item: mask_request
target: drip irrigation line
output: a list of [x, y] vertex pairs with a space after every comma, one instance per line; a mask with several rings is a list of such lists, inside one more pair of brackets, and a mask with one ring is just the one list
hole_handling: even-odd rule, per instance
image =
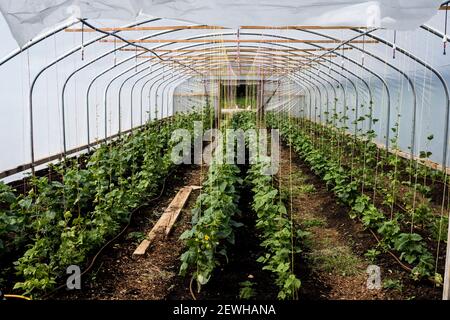
[[[412, 269], [404, 264], [404, 263], [400, 261], [400, 260], [392, 251], [388, 250], [386, 252], [393, 257], [398, 264], [405, 270], [409, 272], [412, 272]], [[372, 229], [368, 229], [373, 236], [380, 245], [382, 244], [381, 242]]]
[[[100, 254], [110, 245], [123, 235], [130, 225], [134, 214], [146, 206], [159, 199], [160, 199], [165, 191], [167, 179], [174, 173], [176, 169], [174, 169], [164, 178], [162, 187], [160, 192], [158, 196], [149, 200], [143, 204], [142, 204], [131, 211], [127, 223], [121, 231], [121, 232], [117, 234], [114, 238], [110, 239], [107, 243], [103, 245], [93, 257], [90, 263], [86, 269], [80, 274], [80, 277], [83, 276], [91, 270]], [[49, 293], [43, 296], [43, 299], [46, 299], [54, 295], [58, 291], [67, 286], [64, 283]]]

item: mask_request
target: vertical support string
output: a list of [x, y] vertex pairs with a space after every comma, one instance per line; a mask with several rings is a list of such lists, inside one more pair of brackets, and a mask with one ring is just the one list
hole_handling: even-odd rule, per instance
[[396, 59], [396, 53], [397, 45], [396, 47], [397, 37], [397, 32], [398, 31], [394, 30], [394, 34], [393, 47], [392, 46], [393, 50], [393, 59]]
[[448, 6], [446, 6], [445, 13], [444, 33], [443, 40], [443, 55], [446, 55], [447, 53], [447, 45], [448, 39], [447, 35], [448, 25]]

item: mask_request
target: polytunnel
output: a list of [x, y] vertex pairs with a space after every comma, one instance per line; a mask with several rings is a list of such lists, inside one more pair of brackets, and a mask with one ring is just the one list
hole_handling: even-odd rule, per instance
[[403, 1], [348, 1], [288, 0], [277, 1], [101, 1], [4, 1], [0, 3], [2, 42], [0, 49], [0, 145], [0, 296], [5, 299], [110, 300], [122, 299], [157, 300], [336, 300], [449, 299], [450, 276], [449, 215], [450, 211], [449, 92], [448, 1], [415, 0]]

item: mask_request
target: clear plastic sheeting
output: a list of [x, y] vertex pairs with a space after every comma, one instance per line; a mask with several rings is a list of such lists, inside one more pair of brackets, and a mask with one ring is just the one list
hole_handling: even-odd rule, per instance
[[197, 79], [194, 78], [190, 78], [177, 86], [173, 93], [173, 107], [175, 113], [180, 112], [187, 112], [191, 111], [195, 109], [199, 106], [205, 105], [208, 98], [213, 106], [218, 108], [218, 85], [214, 83], [206, 85]]
[[[1, 103], [0, 108], [0, 145], [11, 154], [0, 162], [0, 174], [32, 162], [31, 153], [37, 161], [91, 144], [144, 125], [149, 120], [160, 119], [209, 104], [217, 109], [221, 107], [220, 82], [230, 83], [229, 94], [233, 83], [248, 83], [248, 90], [255, 90], [265, 97], [264, 111], [288, 110], [291, 114], [323, 123], [334, 114], [349, 117], [343, 124], [349, 133], [363, 134], [372, 128], [376, 134], [375, 140], [382, 145], [392, 144], [393, 129], [398, 124], [398, 147], [405, 153], [413, 152], [417, 158], [424, 151], [430, 151], [429, 161], [450, 165], [450, 159], [446, 156], [448, 141], [448, 105], [446, 90], [450, 75], [448, 57], [444, 53], [445, 10], [437, 10], [438, 3], [415, 1], [389, 3], [390, 7], [380, 1], [380, 24], [386, 23], [390, 8], [401, 8], [391, 20], [400, 26], [401, 18], [409, 15], [410, 26], [435, 14], [426, 24], [438, 31], [438, 35], [423, 28], [399, 31], [379, 29], [362, 36], [365, 30], [342, 25], [359, 24], [357, 20], [334, 20], [320, 21], [320, 16], [339, 7], [346, 8], [356, 5], [357, 1], [325, 3], [310, 1], [297, 1], [289, 8], [321, 8], [322, 12], [314, 16], [315, 21], [303, 19], [303, 11], [299, 10], [297, 20], [282, 20], [283, 25], [302, 25], [304, 28], [279, 28], [280, 18], [287, 9], [271, 12], [275, 15], [269, 19], [268, 4], [247, 2], [239, 10], [249, 13], [240, 20], [240, 12], [232, 17], [224, 13], [235, 4], [223, 4], [223, 9], [213, 12], [211, 3], [197, 11], [197, 23], [215, 25], [204, 26], [167, 19], [143, 17], [133, 20], [140, 11], [134, 8], [149, 8], [147, 3], [117, 2], [117, 10], [113, 10], [115, 1], [109, 1], [108, 9], [93, 1], [88, 3], [71, 1], [72, 5], [79, 5], [76, 16], [88, 17], [89, 25], [117, 34], [131, 44], [93, 29], [79, 22], [48, 36], [21, 51], [15, 51], [0, 63], [0, 77], [5, 80], [0, 88]], [[18, 23], [14, 32], [27, 29], [35, 23], [32, 32], [64, 21], [68, 16], [62, 10], [70, 1], [61, 1], [58, 8], [43, 10], [54, 0], [38, 4], [35, 11], [47, 17], [31, 19], [34, 11], [6, 16], [7, 22], [0, 16], [0, 27], [6, 34], [2, 55], [6, 55], [16, 44], [8, 32], [7, 23]], [[6, 11], [26, 12], [20, 8], [21, 1], [1, 1], [0, 7]], [[213, 27], [224, 23], [234, 19], [247, 28], [227, 29]], [[179, 12], [183, 5], [195, 5], [194, 0], [171, 9], [184, 19], [191, 11]], [[129, 24], [106, 17], [133, 19]], [[170, 11], [170, 2], [155, 5]], [[376, 121], [370, 125], [369, 110]], [[364, 116], [356, 127], [353, 122]], [[201, 14], [211, 9], [211, 15]], [[255, 11], [249, 12], [252, 3]]]
[[199, 0], [162, 0], [154, 1], [132, 0], [96, 0], [92, 1], [72, 0], [52, 0], [45, 1], [33, 0], [0, 1], [0, 10], [3, 14], [15, 38], [21, 46], [44, 30], [74, 18], [105, 19], [119, 19], [133, 22], [141, 14], [171, 19], [183, 20], [195, 23], [236, 28], [242, 25], [306, 25], [380, 27], [395, 29], [414, 29], [434, 16], [441, 0], [381, 0], [377, 1], [343, 0], [326, 1], [318, 0], [281, 0], [277, 1], [245, 0], [236, 1], [216, 0], [209, 1]]

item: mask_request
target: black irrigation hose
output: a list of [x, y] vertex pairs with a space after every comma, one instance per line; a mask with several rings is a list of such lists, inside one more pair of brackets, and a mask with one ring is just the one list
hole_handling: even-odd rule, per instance
[[[166, 184], [167, 179], [174, 173], [176, 169], [173, 169], [164, 179], [160, 194], [156, 197], [148, 201], [132, 210], [129, 216], [128, 222], [119, 234], [118, 234], [104, 245], [100, 249], [94, 256], [91, 261], [87, 268], [80, 274], [80, 277], [84, 275], [91, 270], [100, 254], [110, 245], [123, 235], [129, 227], [131, 223], [132, 217], [135, 213], [144, 207], [157, 200], [161, 198], [165, 190]], [[49, 293], [43, 296], [42, 299], [46, 299], [54, 295], [58, 291], [67, 286], [64, 284], [59, 286]]]

